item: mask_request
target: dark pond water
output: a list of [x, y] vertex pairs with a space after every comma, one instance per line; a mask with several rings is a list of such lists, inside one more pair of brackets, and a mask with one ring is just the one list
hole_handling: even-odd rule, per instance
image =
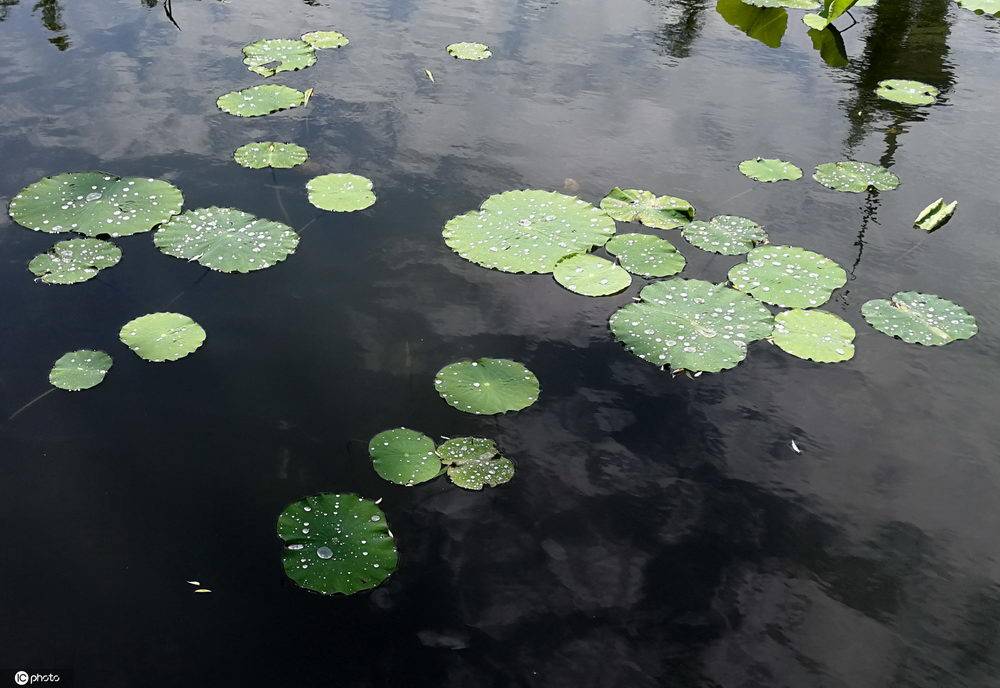
[[[842, 35], [849, 66], [829, 66], [792, 11], [780, 49], [770, 47], [724, 21], [732, 4], [688, 0], [227, 2], [174, 0], [175, 29], [155, 0], [0, 0], [0, 203], [42, 175], [89, 169], [169, 179], [184, 191], [187, 207], [232, 206], [305, 229], [299, 251], [282, 265], [250, 276], [223, 275], [159, 254], [146, 234], [120, 240], [125, 260], [86, 285], [53, 288], [33, 282], [24, 264], [54, 240], [1, 219], [0, 520], [0, 671], [55, 672], [77, 686], [282, 686], [907, 687], [996, 686], [1000, 672], [1000, 432], [997, 425], [1000, 307], [997, 297], [1000, 23], [941, 0], [883, 0]], [[844, 265], [852, 279], [827, 306], [857, 328], [857, 357], [836, 367], [807, 363], [760, 341], [740, 367], [720, 375], [673, 379], [612, 342], [605, 322], [641, 285], [613, 298], [589, 299], [568, 293], [546, 276], [508, 276], [461, 261], [440, 240], [443, 223], [495, 192], [516, 188], [562, 189], [568, 177], [592, 203], [617, 184], [687, 197], [703, 215], [742, 214], [766, 223], [773, 241], [817, 250]], [[353, 491], [382, 501], [399, 542], [401, 566], [382, 588], [351, 597], [327, 598], [295, 588], [283, 574], [273, 523], [286, 503], [322, 491]], [[437, 435], [481, 434], [496, 437], [519, 471], [504, 489], [470, 494], [439, 481], [406, 490], [374, 475], [364, 445], [375, 432], [401, 424]], [[214, 109], [218, 94], [260, 82], [240, 64], [240, 46], [263, 36], [293, 36], [319, 27], [344, 30], [352, 45], [322, 54], [316, 66], [274, 80], [317, 92], [307, 108], [252, 120], [235, 119]], [[527, 411], [493, 420], [460, 414], [435, 395], [432, 375], [446, 362], [475, 355], [523, 360], [542, 380], [542, 398]], [[871, 330], [858, 314], [861, 303], [905, 289], [936, 293], [965, 305], [979, 320], [981, 335], [940, 349], [907, 345]], [[195, 317], [208, 331], [207, 346], [179, 364], [147, 365], [116, 341], [122, 322], [166, 307]], [[106, 349], [116, 358], [109, 379], [89, 393], [52, 393], [6, 420], [45, 389], [52, 360], [83, 346]], [[305, 180], [328, 171], [351, 171], [373, 178], [380, 201], [364, 213], [319, 213], [304, 197]], [[894, 193], [834, 194], [807, 178], [816, 163], [847, 158], [882, 162], [904, 180]], [[293, 140], [310, 149], [310, 163], [291, 171], [249, 171], [230, 161], [236, 146], [259, 139]], [[943, 90], [939, 105], [917, 110], [874, 99], [875, 82], [894, 77], [924, 80]], [[789, 158], [808, 171], [802, 182], [764, 186], [741, 177], [735, 165], [758, 154]], [[962, 203], [952, 224], [930, 236], [909, 226], [917, 211], [939, 195]], [[674, 237], [693, 276], [719, 281], [739, 258], [710, 257]], [[482, 64], [452, 61], [442, 47], [457, 40], [484, 40], [496, 55]], [[214, 592], [195, 596], [186, 580], [199, 580]]]

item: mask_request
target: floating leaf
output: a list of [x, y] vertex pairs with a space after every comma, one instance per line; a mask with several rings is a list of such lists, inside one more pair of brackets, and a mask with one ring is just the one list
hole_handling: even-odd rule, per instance
[[383, 512], [375, 503], [354, 494], [323, 493], [299, 500], [287, 506], [277, 519], [277, 535], [284, 541], [283, 564], [286, 575], [301, 587], [325, 594], [350, 594], [376, 587], [395, 571], [398, 560], [395, 544]]
[[772, 340], [779, 348], [796, 357], [823, 363], [831, 363], [849, 360], [854, 354], [854, 347], [852, 343], [856, 335], [852, 326], [834, 314], [820, 310], [807, 310], [795, 309], [779, 313], [775, 318], [775, 325]]
[[348, 173], [338, 173], [321, 175], [310, 180], [307, 184], [308, 198], [313, 205], [324, 210], [340, 212], [350, 212], [364, 209], [369, 207], [375, 203], [376, 197], [372, 191], [373, 183], [365, 177]]
[[682, 271], [686, 263], [684, 256], [668, 240], [645, 234], [628, 233], [616, 235], [604, 246], [608, 253], [617, 257], [622, 267], [634, 274], [646, 277], [666, 277], [674, 275]]
[[174, 186], [162, 180], [139, 178], [121, 178], [100, 172], [67, 173], [45, 178], [28, 186], [17, 194], [10, 203], [10, 214], [15, 221], [30, 229], [47, 233], [56, 233], [72, 231], [91, 237], [107, 234], [113, 237], [126, 236], [148, 231], [180, 211], [183, 203], [181, 192]]
[[746, 357], [748, 343], [770, 336], [774, 320], [770, 312], [757, 301], [733, 289], [701, 280], [673, 279], [649, 284], [640, 292], [641, 302], [626, 305], [611, 317], [609, 324], [614, 335], [633, 353], [644, 360], [660, 366], [669, 365], [672, 369], [698, 372], [717, 372], [734, 367]]
[[268, 141], [245, 144], [237, 149], [234, 154], [235, 161], [242, 166], [252, 169], [274, 168], [283, 169], [292, 168], [305, 162], [308, 154], [306, 149], [294, 143], [285, 143]]
[[944, 225], [950, 220], [957, 208], [958, 202], [954, 201], [948, 204], [944, 203], [943, 198], [939, 198], [934, 202], [921, 211], [915, 220], [914, 226], [929, 232], [932, 232]]
[[691, 223], [683, 229], [682, 236], [693, 245], [703, 250], [724, 255], [738, 255], [746, 253], [758, 245], [767, 243], [769, 237], [761, 226], [749, 219], [737, 216], [719, 215], [707, 222], [697, 221]]
[[125, 324], [121, 329], [119, 335], [120, 340], [142, 358], [152, 362], [175, 361], [196, 351], [206, 339], [206, 334], [203, 328], [187, 316], [177, 313], [161, 312], [141, 316]]
[[821, 4], [813, 0], [743, 0], [745, 4], [758, 7], [771, 8], [784, 8], [809, 10], [818, 8]]
[[933, 346], [946, 344], [959, 340], [969, 339], [979, 331], [975, 318], [960, 305], [934, 295], [912, 292], [897, 292], [890, 300], [878, 299], [866, 302], [862, 307], [862, 315], [873, 328], [905, 342]]
[[618, 221], [625, 222], [637, 221], [646, 226], [667, 230], [684, 226], [694, 218], [695, 210], [690, 203], [682, 199], [669, 196], [658, 197], [648, 191], [633, 189], [623, 189], [615, 187], [600, 201], [600, 206], [609, 216]]
[[252, 117], [268, 115], [280, 111], [305, 105], [312, 93], [312, 89], [302, 92], [283, 85], [268, 84], [254, 86], [240, 90], [227, 93], [217, 99], [217, 105], [221, 110], [230, 114], [242, 117]]
[[72, 352], [66, 353], [55, 362], [49, 376], [50, 383], [57, 388], [69, 391], [78, 391], [91, 388], [101, 383], [112, 366], [112, 357], [103, 351], [85, 350], [79, 350]]
[[487, 45], [481, 43], [467, 42], [461, 42], [448, 45], [446, 49], [449, 55], [459, 59], [476, 61], [486, 59], [493, 56]]
[[508, 459], [499, 455], [494, 441], [482, 438], [461, 437], [446, 441], [437, 450], [442, 462], [447, 465], [447, 474], [454, 484], [465, 489], [480, 490], [485, 486], [495, 487], [511, 480], [515, 470], [513, 463]]
[[631, 285], [631, 277], [625, 269], [603, 258], [590, 254], [574, 254], [557, 263], [553, 272], [554, 279], [568, 290], [578, 294], [595, 297], [616, 294]]
[[875, 94], [881, 98], [899, 103], [911, 105], [930, 105], [934, 103], [940, 93], [938, 89], [932, 86], [918, 81], [891, 79], [879, 81]]
[[398, 428], [381, 432], [371, 439], [369, 445], [369, 452], [375, 470], [383, 479], [401, 485], [410, 486], [430, 480], [440, 474], [442, 464], [435, 451], [435, 442], [429, 437], [416, 431], [405, 428]]
[[443, 235], [448, 246], [465, 259], [485, 267], [513, 273], [550, 273], [561, 259], [576, 253], [586, 253], [604, 244], [615, 232], [615, 222], [602, 211], [579, 199], [554, 192], [535, 190], [501, 192], [486, 199], [480, 209], [452, 218], [445, 226]]
[[211, 207], [187, 211], [161, 226], [154, 236], [154, 243], [162, 252], [175, 257], [197, 262], [211, 269], [228, 273], [238, 272], [245, 273], [273, 266], [295, 251], [300, 237], [286, 225], [274, 221], [259, 219], [248, 213], [229, 208]]
[[727, 23], [740, 30], [748, 36], [772, 48], [778, 48], [787, 29], [788, 13], [784, 8], [766, 7], [755, 7], [744, 3], [740, 0], [718, 0], [716, 7], [717, 11]]
[[539, 394], [539, 383], [535, 375], [521, 363], [505, 359], [482, 358], [476, 361], [460, 361], [447, 365], [438, 372], [435, 378], [435, 387], [442, 398], [453, 407], [468, 413], [491, 415], [524, 409], [536, 401]]
[[839, 191], [860, 193], [872, 188], [882, 191], [893, 190], [899, 186], [900, 180], [895, 174], [885, 168], [875, 164], [864, 162], [842, 161], [817, 165], [813, 178], [818, 182], [829, 188]]
[[337, 31], [316, 31], [307, 33], [302, 35], [301, 39], [316, 49], [333, 49], [342, 47], [349, 44], [349, 39], [343, 34]]
[[734, 266], [729, 272], [729, 278], [736, 289], [747, 293], [765, 303], [791, 308], [808, 308], [820, 306], [830, 298], [833, 291], [845, 285], [847, 280], [846, 273], [837, 263], [817, 253], [797, 247], [785, 246], [763, 246], [751, 250], [747, 256], [747, 262]]
[[1000, 0], [958, 0], [958, 5], [979, 15], [986, 14], [1000, 17]]
[[60, 241], [47, 251], [34, 257], [28, 265], [28, 269], [42, 281], [49, 284], [74, 284], [86, 281], [97, 275], [101, 269], [112, 267], [118, 263], [122, 255], [121, 250], [111, 242], [90, 238]]
[[747, 160], [740, 163], [739, 170], [746, 176], [751, 179], [762, 182], [775, 182], [785, 180], [799, 180], [802, 176], [802, 170], [792, 163], [778, 159], [765, 159], [758, 157], [751, 160]]
[[249, 70], [266, 78], [280, 72], [301, 70], [310, 66], [316, 62], [314, 47], [309, 43], [303, 40], [293, 39], [262, 39], [243, 47], [244, 63]]

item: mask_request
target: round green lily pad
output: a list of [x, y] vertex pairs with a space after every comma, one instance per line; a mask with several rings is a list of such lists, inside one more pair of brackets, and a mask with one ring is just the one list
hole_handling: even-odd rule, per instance
[[854, 347], [852, 343], [856, 335], [852, 326], [834, 314], [820, 310], [807, 310], [795, 309], [779, 313], [775, 318], [775, 324], [772, 340], [779, 348], [796, 357], [823, 363], [831, 363], [849, 360], [854, 354]]
[[259, 219], [248, 213], [234, 209], [213, 207], [187, 211], [161, 226], [154, 236], [154, 244], [165, 254], [191, 261], [196, 261], [207, 268], [228, 273], [245, 273], [273, 266], [295, 251], [300, 238], [290, 227], [274, 221]]
[[449, 478], [456, 486], [471, 490], [480, 490], [486, 486], [495, 487], [511, 480], [515, 470], [513, 462], [499, 454], [494, 442], [485, 438], [459, 437], [447, 441], [438, 448], [438, 454], [441, 458], [441, 462], [446, 465]]
[[617, 257], [622, 267], [633, 274], [645, 277], [665, 277], [674, 275], [682, 271], [686, 264], [684, 256], [667, 240], [646, 234], [628, 233], [616, 235], [604, 246], [608, 253]]
[[271, 84], [253, 86], [240, 90], [227, 93], [218, 98], [217, 105], [221, 110], [229, 114], [242, 117], [251, 117], [262, 116], [304, 105], [308, 102], [312, 89], [303, 92], [283, 85]]
[[521, 410], [537, 401], [540, 389], [537, 377], [521, 363], [506, 359], [481, 358], [475, 361], [460, 361], [447, 365], [438, 372], [434, 381], [436, 390], [447, 403], [457, 409], [468, 413], [490, 415]]
[[301, 39], [316, 49], [333, 49], [342, 47], [349, 44], [349, 39], [343, 34], [337, 31], [327, 30], [329, 31], [316, 31], [303, 34]]
[[831, 163], [825, 163], [817, 166], [813, 179], [827, 187], [838, 191], [860, 193], [872, 188], [881, 191], [893, 190], [899, 186], [900, 180], [894, 173], [881, 166], [865, 162], [843, 161]]
[[985, 14], [1000, 17], [1000, 0], [958, 0], [958, 5], [975, 13], [981, 15]]
[[658, 197], [649, 191], [634, 189], [623, 189], [615, 187], [600, 201], [600, 207], [613, 219], [622, 222], [639, 222], [646, 226], [666, 230], [682, 227], [695, 218], [695, 210], [690, 203], [680, 198], [665, 196]]
[[486, 59], [493, 56], [487, 45], [481, 43], [469, 42], [452, 43], [446, 47], [448, 54], [458, 59], [478, 61]]
[[244, 144], [234, 152], [234, 159], [238, 164], [251, 169], [259, 169], [268, 168], [287, 169], [292, 168], [305, 162], [308, 156], [306, 149], [296, 144], [268, 141]]
[[441, 461], [435, 451], [435, 443], [430, 437], [404, 427], [380, 432], [369, 441], [369, 452], [376, 473], [384, 479], [400, 485], [410, 486], [431, 480], [441, 472]]
[[561, 260], [555, 267], [552, 275], [560, 285], [572, 292], [587, 296], [596, 297], [614, 294], [626, 289], [631, 283], [631, 277], [625, 269], [606, 259], [590, 254], [576, 254]]
[[69, 285], [86, 281], [96, 276], [101, 269], [112, 267], [118, 263], [122, 255], [121, 250], [111, 242], [89, 238], [61, 241], [57, 243], [45, 253], [35, 256], [28, 265], [28, 269], [44, 283]]
[[315, 64], [316, 58], [313, 46], [303, 40], [295, 39], [262, 39], [249, 44], [243, 48], [244, 62], [250, 71], [266, 78], [280, 72], [301, 70]]
[[143, 178], [121, 178], [100, 172], [83, 172], [62, 174], [45, 178], [28, 186], [17, 194], [10, 203], [10, 215], [16, 222], [30, 229], [47, 233], [75, 232], [91, 237], [107, 234], [113, 237], [126, 236], [148, 231], [180, 211], [183, 203], [181, 192], [174, 186], [162, 180]]
[[57, 388], [69, 391], [79, 391], [91, 388], [101, 383], [112, 366], [112, 358], [106, 352], [91, 350], [79, 350], [64, 354], [54, 364], [49, 376], [50, 383]]
[[206, 338], [205, 330], [189, 317], [178, 313], [161, 312], [141, 316], [125, 324], [121, 329], [119, 335], [119, 339], [143, 359], [154, 362], [174, 361], [193, 353], [202, 345]]
[[862, 315], [871, 326], [879, 331], [908, 343], [916, 343], [929, 346], [936, 346], [971, 338], [979, 331], [975, 318], [961, 306], [953, 302], [934, 295], [915, 292], [897, 292], [890, 300], [878, 299], [869, 301], [862, 306]]
[[550, 273], [561, 259], [577, 253], [585, 253], [605, 244], [615, 232], [615, 222], [599, 209], [575, 197], [539, 190], [518, 190], [492, 195], [482, 204], [481, 209], [452, 218], [445, 226], [443, 235], [448, 246], [465, 259], [485, 267], [511, 273]]
[[303, 498], [287, 506], [277, 519], [277, 534], [284, 543], [282, 561], [286, 575], [299, 586], [323, 594], [351, 594], [376, 587], [395, 571], [398, 561], [396, 547], [384, 513], [374, 502], [352, 494], [323, 493]]
[[879, 82], [875, 92], [880, 98], [903, 104], [914, 105], [930, 105], [934, 103], [940, 93], [938, 89], [930, 85], [918, 81], [891, 79]]
[[735, 266], [729, 272], [729, 278], [736, 289], [747, 293], [765, 303], [790, 308], [810, 308], [819, 306], [829, 300], [833, 291], [845, 285], [847, 280], [846, 272], [836, 263], [820, 254], [797, 247], [785, 246], [762, 246], [749, 251], [746, 262]]
[[754, 159], [744, 161], [739, 164], [739, 171], [749, 178], [760, 182], [771, 183], [786, 180], [792, 181], [800, 179], [803, 173], [801, 169], [792, 163], [778, 159], [764, 159], [759, 157]]
[[750, 219], [737, 216], [719, 215], [707, 222], [695, 221], [686, 226], [682, 231], [682, 236], [690, 243], [700, 249], [724, 255], [738, 255], [746, 253], [758, 245], [767, 243], [768, 236], [762, 227]]
[[324, 210], [339, 212], [350, 212], [364, 209], [369, 207], [375, 203], [376, 197], [372, 191], [373, 183], [365, 177], [348, 173], [324, 174], [314, 178], [307, 183], [308, 199], [315, 206]]
[[746, 357], [748, 343], [770, 336], [773, 326], [773, 315], [757, 301], [733, 289], [705, 281], [679, 278], [649, 284], [640, 293], [641, 302], [626, 305], [611, 316], [609, 326], [615, 337], [637, 356], [656, 365], [695, 372], [717, 372], [734, 367]]

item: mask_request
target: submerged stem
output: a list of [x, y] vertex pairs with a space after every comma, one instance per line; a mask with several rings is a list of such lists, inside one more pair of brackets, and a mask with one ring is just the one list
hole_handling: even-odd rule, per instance
[[34, 398], [13, 413], [7, 420], [11, 421], [23, 412], [52, 392], [56, 390], [55, 386], [50, 388]]

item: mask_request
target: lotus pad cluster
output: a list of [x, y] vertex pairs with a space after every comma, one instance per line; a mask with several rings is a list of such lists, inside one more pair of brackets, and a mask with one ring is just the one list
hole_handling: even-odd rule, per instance
[[810, 308], [819, 306], [829, 300], [833, 291], [845, 285], [847, 280], [846, 272], [833, 261], [819, 254], [798, 247], [784, 246], [763, 246], [749, 251], [746, 262], [735, 266], [729, 271], [729, 278], [734, 287], [749, 294], [765, 303], [792, 308]]
[[395, 544], [384, 513], [374, 502], [352, 494], [324, 493], [304, 498], [287, 506], [277, 519], [277, 534], [284, 544], [282, 559], [286, 575], [299, 586], [322, 594], [351, 594], [375, 587], [388, 578], [396, 569], [398, 560]]
[[666, 230], [682, 227], [695, 217], [695, 209], [690, 203], [682, 199], [670, 196], [657, 196], [649, 191], [634, 189], [623, 189], [615, 187], [601, 200], [600, 207], [612, 218], [621, 222], [639, 222], [646, 226]]
[[45, 253], [38, 255], [28, 264], [28, 269], [43, 282], [50, 284], [74, 284], [86, 281], [96, 276], [101, 269], [112, 267], [118, 263], [122, 255], [121, 250], [111, 242], [95, 239], [72, 239], [57, 243]]
[[244, 61], [250, 71], [266, 78], [280, 72], [301, 70], [315, 64], [316, 60], [314, 47], [303, 40], [295, 39], [261, 39], [243, 47]]
[[496, 443], [489, 439], [472, 437], [460, 437], [447, 440], [436, 448], [433, 440], [425, 434], [405, 428], [383, 431], [371, 439], [369, 450], [375, 471], [387, 481], [406, 486], [410, 486], [430, 480], [445, 472], [454, 484], [465, 489], [480, 490], [486, 486], [495, 487], [511, 480], [515, 471], [513, 462], [500, 455]]

